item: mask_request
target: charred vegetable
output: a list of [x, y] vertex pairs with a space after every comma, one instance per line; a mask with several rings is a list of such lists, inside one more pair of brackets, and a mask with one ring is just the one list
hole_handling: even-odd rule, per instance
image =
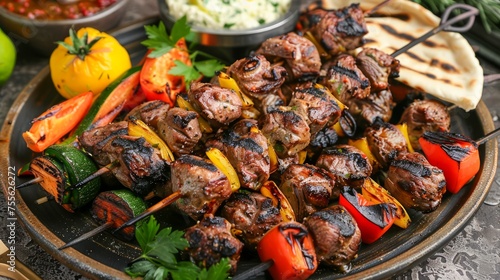
[[316, 271], [318, 264], [312, 237], [305, 226], [297, 222], [286, 222], [276, 226], [265, 235], [260, 242], [257, 249], [259, 256], [262, 262], [273, 261], [272, 265], [268, 270], [274, 279], [306, 279]]
[[339, 204], [346, 208], [349, 213], [353, 216], [360, 229], [363, 243], [369, 244], [374, 242], [380, 238], [392, 225], [395, 219], [394, 206], [392, 203], [373, 203], [371, 202], [361, 194], [351, 187], [346, 186], [342, 190], [339, 200]]

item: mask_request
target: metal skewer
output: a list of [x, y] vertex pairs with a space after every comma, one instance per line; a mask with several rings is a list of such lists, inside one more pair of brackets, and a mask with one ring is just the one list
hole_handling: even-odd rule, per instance
[[[428, 38], [444, 30], [444, 31], [459, 32], [459, 33], [468, 31], [472, 26], [475, 20], [475, 16], [479, 14], [479, 10], [471, 6], [464, 4], [455, 4], [448, 7], [444, 12], [442, 16], [441, 21], [439, 25], [420, 37], [410, 42], [409, 43], [393, 53], [391, 56], [395, 57], [407, 51], [414, 46], [424, 41]], [[453, 10], [457, 9], [461, 9], [466, 10], [466, 12], [455, 17], [450, 19], [449, 18]], [[468, 18], [468, 22], [463, 26], [458, 27], [452, 26], [455, 24]]]
[[71, 247], [101, 232], [110, 228], [111, 228], [114, 223], [113, 221], [110, 221], [106, 223], [99, 226], [88, 232], [83, 234], [69, 242], [62, 246], [58, 248], [58, 250], [62, 250], [66, 248]]

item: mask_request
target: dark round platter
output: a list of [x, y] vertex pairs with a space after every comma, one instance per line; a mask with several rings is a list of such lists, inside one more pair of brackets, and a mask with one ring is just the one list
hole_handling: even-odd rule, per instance
[[[369, 245], [363, 244], [358, 257], [352, 264], [352, 270], [346, 274], [340, 274], [322, 266], [311, 279], [376, 279], [385, 278], [402, 272], [423, 260], [441, 248], [463, 228], [476, 212], [485, 198], [491, 185], [497, 165], [498, 148], [494, 141], [490, 141], [480, 147], [481, 168], [475, 179], [455, 195], [446, 194], [440, 207], [429, 215], [409, 210], [412, 221], [411, 226], [404, 230], [394, 227], [379, 240]], [[38, 205], [35, 201], [47, 195], [40, 186], [34, 185], [17, 191], [16, 196], [17, 216], [34, 240], [59, 261], [85, 276], [98, 279], [131, 279], [123, 271], [129, 262], [141, 253], [134, 243], [123, 242], [107, 232], [102, 233], [71, 248], [60, 251], [57, 248], [77, 236], [98, 226], [84, 209], [76, 213], [69, 213], [53, 201]], [[47, 66], [22, 91], [12, 106], [0, 133], [0, 154], [4, 159], [0, 164], [3, 173], [13, 167], [18, 169], [35, 156], [25, 145], [20, 134], [29, 129], [30, 121], [52, 105], [62, 101], [52, 84]], [[475, 110], [466, 113], [460, 109], [452, 111], [452, 131], [462, 133], [476, 139], [494, 129], [493, 121], [485, 104], [481, 101]], [[144, 21], [113, 33], [127, 48], [136, 62], [142, 57], [144, 50], [138, 42], [144, 37], [143, 25], [153, 23], [158, 19]], [[247, 254], [242, 257], [238, 271], [243, 271], [258, 263], [258, 258]], [[167, 209], [159, 214], [173, 219], [184, 219], [170, 214]], [[8, 187], [7, 180], [0, 180], [5, 194]], [[16, 184], [22, 183], [26, 178], [18, 178]], [[267, 279], [264, 273], [259, 278]]]

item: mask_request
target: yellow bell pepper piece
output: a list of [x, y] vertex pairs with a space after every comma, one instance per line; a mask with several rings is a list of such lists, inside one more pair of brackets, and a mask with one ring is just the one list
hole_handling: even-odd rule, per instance
[[[274, 148], [271, 144], [269, 140], [267, 138], [268, 148], [268, 153], [270, 161], [270, 174], [274, 172], [278, 169], [279, 165], [278, 156]], [[253, 126], [252, 126], [250, 130], [254, 133], [261, 133], [259, 129], [257, 127]]]
[[129, 122], [128, 129], [128, 134], [131, 136], [144, 137], [146, 141], [152, 145], [153, 147], [157, 147], [160, 151], [161, 157], [165, 160], [170, 162], [174, 161], [174, 156], [170, 149], [164, 141], [146, 124], [140, 120], [136, 120]]
[[403, 134], [405, 138], [406, 144], [407, 142], [408, 151], [410, 152], [414, 152], [414, 150], [412, 146], [410, 141], [408, 131], [406, 122], [401, 124], [397, 124], [396, 126]]
[[212, 147], [207, 149], [206, 154], [207, 156], [217, 168], [223, 172], [229, 180], [231, 185], [231, 188], [233, 192], [237, 191], [240, 187], [240, 182], [236, 171], [225, 155], [217, 148]]
[[296, 220], [294, 212], [292, 207], [290, 203], [282, 192], [273, 181], [266, 181], [260, 190], [261, 194], [271, 199], [275, 207], [279, 207], [280, 213], [284, 222], [294, 221]]
[[209, 133], [213, 132], [213, 130], [211, 126], [205, 118], [201, 116], [201, 114], [195, 110], [195, 108], [185, 99], [180, 95], [178, 95], [176, 99], [177, 106], [183, 109], [190, 111], [197, 112], [199, 116], [198, 119], [201, 131], [204, 133]]
[[411, 219], [406, 210], [400, 203], [397, 199], [392, 196], [386, 189], [382, 187], [372, 179], [370, 178], [364, 180], [362, 187], [362, 194], [368, 201], [378, 203], [391, 203], [396, 206], [396, 211], [394, 224], [401, 228], [406, 229], [411, 223]]
[[357, 148], [363, 152], [366, 155], [370, 162], [372, 166], [376, 166], [378, 165], [378, 161], [377, 160], [371, 151], [368, 143], [366, 137], [361, 137], [363, 138], [355, 139], [356, 140], [350, 139], [348, 140], [348, 144]]
[[236, 81], [224, 72], [220, 71], [218, 75], [220, 87], [233, 90], [237, 93], [241, 100], [243, 105], [241, 109], [247, 109], [253, 107], [254, 104], [250, 97], [243, 93], [239, 87]]

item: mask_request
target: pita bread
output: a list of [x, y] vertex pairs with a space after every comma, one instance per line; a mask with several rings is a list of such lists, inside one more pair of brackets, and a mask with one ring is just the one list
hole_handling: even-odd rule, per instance
[[[402, 54], [397, 57], [401, 64], [401, 68], [399, 81], [413, 88], [425, 92], [445, 101], [453, 103], [467, 111], [474, 109], [481, 98], [483, 86], [483, 70], [479, 63], [471, 46], [462, 35], [452, 32], [440, 32]], [[367, 17], [366, 20], [369, 33], [365, 36], [366, 40], [364, 47], [374, 47], [390, 54], [409, 43], [412, 39], [417, 38], [439, 25], [440, 19], [429, 11], [414, 2], [403, 0], [393, 0], [376, 12], [384, 17]], [[354, 1], [325, 0], [321, 5], [326, 9], [337, 9], [353, 3], [360, 3], [363, 10], [369, 10], [382, 0]]]

